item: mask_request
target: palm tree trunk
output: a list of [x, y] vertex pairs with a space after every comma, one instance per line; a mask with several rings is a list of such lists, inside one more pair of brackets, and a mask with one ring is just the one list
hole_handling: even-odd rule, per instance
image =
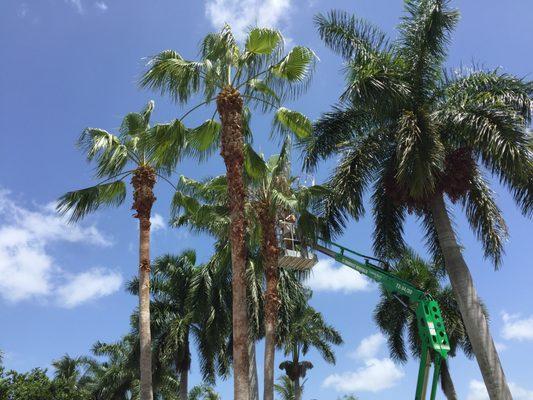
[[263, 205], [259, 212], [261, 226], [263, 231], [262, 244], [262, 253], [264, 260], [264, 264], [266, 280], [265, 303], [265, 342], [264, 365], [264, 400], [274, 400], [274, 372], [275, 358], [276, 336], [276, 326], [280, 301], [278, 291], [279, 274], [278, 273], [278, 259], [279, 251], [275, 229], [276, 223], [275, 218], [270, 213], [267, 205]]
[[243, 175], [244, 155], [244, 150], [242, 118], [243, 101], [239, 92], [233, 88], [228, 86], [221, 91], [217, 98], [217, 109], [220, 116], [222, 125], [221, 140], [221, 153], [226, 167], [230, 213], [230, 235], [232, 266], [232, 293], [233, 351], [234, 383], [234, 400], [249, 400], [249, 387], [248, 334], [249, 336], [246, 294], [246, 276], [245, 219], [244, 213], [245, 197], [245, 191]]
[[258, 374], [257, 366], [256, 353], [256, 345], [254, 339], [250, 338], [248, 346], [248, 353], [250, 366], [249, 367], [250, 396], [250, 400], [259, 400]]
[[182, 400], [187, 400], [188, 398], [188, 370], [184, 369], [183, 368], [180, 372], [179, 391], [179, 399]]
[[142, 166], [136, 169], [132, 178], [132, 184], [134, 188], [134, 202], [132, 207], [136, 212], [134, 217], [139, 219], [139, 321], [140, 343], [140, 382], [141, 400], [153, 400], [152, 383], [151, 339], [150, 322], [150, 219], [152, 206], [156, 199], [153, 193], [153, 188], [156, 181], [156, 176], [153, 168]]
[[451, 377], [447, 362], [444, 360], [442, 360], [441, 365], [441, 387], [447, 399], [448, 400], [458, 400], [457, 393], [456, 393], [453, 381]]
[[294, 382], [294, 386], [295, 400], [301, 400], [302, 395], [301, 390], [300, 379], [298, 376]]
[[470, 272], [462, 255], [460, 247], [456, 239], [449, 216], [447, 212], [443, 196], [438, 194], [432, 202], [431, 209], [441, 249], [444, 257], [445, 265], [468, 335], [489, 395], [491, 400], [513, 400], [510, 392], [502, 366], [489, 330], [489, 326], [482, 309]]

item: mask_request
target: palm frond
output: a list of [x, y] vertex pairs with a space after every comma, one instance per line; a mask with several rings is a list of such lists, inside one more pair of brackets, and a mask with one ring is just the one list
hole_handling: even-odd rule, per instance
[[104, 130], [96, 128], [86, 128], [82, 133], [78, 141], [78, 145], [87, 155], [88, 161], [96, 160], [96, 173], [97, 177], [104, 177], [116, 175], [121, 172], [129, 160], [129, 156], [127, 146], [116, 136]]
[[503, 247], [508, 235], [507, 227], [499, 209], [494, 200], [494, 194], [483, 177], [480, 172], [476, 170], [470, 184], [470, 189], [462, 201], [469, 223], [483, 245], [485, 256], [492, 259], [496, 268], [500, 265], [502, 256], [504, 251]]
[[123, 180], [128, 174], [126, 174], [119, 180], [108, 183], [103, 183], [87, 188], [69, 192], [59, 198], [56, 210], [63, 215], [67, 214], [72, 222], [78, 221], [83, 218], [88, 214], [104, 206], [116, 206], [122, 204], [126, 195], [126, 186]]
[[276, 111], [273, 123], [274, 130], [278, 132], [280, 135], [285, 136], [291, 133], [295, 134], [299, 139], [303, 139], [309, 137], [312, 131], [312, 123], [306, 116], [298, 112], [281, 107]]
[[266, 55], [270, 54], [279, 46], [283, 44], [283, 37], [279, 30], [267, 28], [254, 28], [250, 30], [246, 39], [245, 48], [250, 53]]
[[168, 94], [177, 102], [184, 103], [188, 101], [192, 95], [198, 92], [202, 86], [202, 76], [203, 70], [210, 68], [210, 63], [206, 61], [202, 62], [187, 61], [181, 55], [174, 51], [170, 50], [166, 50], [151, 59], [148, 64], [148, 69], [143, 75], [140, 81], [140, 86], [156, 90], [163, 94]]
[[314, 19], [315, 24], [318, 28], [319, 35], [326, 45], [339, 55], [346, 59], [351, 59], [356, 55], [363, 57], [370, 57], [376, 53], [383, 51], [389, 51], [390, 47], [385, 34], [381, 30], [364, 20], [345, 12], [332, 10], [327, 14], [317, 14]]

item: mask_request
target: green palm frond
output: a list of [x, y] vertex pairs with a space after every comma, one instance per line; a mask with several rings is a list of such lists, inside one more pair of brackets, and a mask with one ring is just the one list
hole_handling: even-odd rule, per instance
[[295, 134], [299, 139], [303, 139], [309, 136], [312, 130], [312, 123], [307, 117], [300, 113], [281, 106], [275, 113], [274, 124], [274, 129], [282, 135], [285, 136], [290, 133]]
[[244, 144], [244, 164], [245, 170], [248, 176], [256, 179], [261, 177], [266, 174], [267, 169], [265, 161], [262, 156], [255, 152], [250, 144]]
[[120, 173], [127, 163], [129, 158], [127, 147], [124, 144], [118, 137], [104, 130], [96, 128], [87, 128], [82, 133], [78, 141], [78, 145], [87, 155], [88, 162], [95, 160], [97, 165], [96, 172], [97, 177], [111, 176]]
[[287, 80], [289, 82], [294, 82], [301, 83], [309, 80], [312, 71], [317, 58], [315, 53], [309, 48], [301, 46], [296, 46], [278, 63], [270, 68], [271, 72], [277, 77]]
[[254, 28], [250, 30], [246, 39], [245, 47], [246, 51], [256, 54], [268, 55], [272, 53], [278, 46], [283, 45], [283, 38], [281, 34], [278, 30], [266, 28]]
[[403, 228], [406, 211], [404, 206], [396, 204], [388, 195], [385, 178], [383, 177], [375, 183], [374, 190], [372, 196], [372, 207], [374, 222], [373, 245], [374, 254], [378, 257], [386, 259], [393, 259], [399, 256], [405, 250], [406, 246], [403, 236]]
[[340, 151], [350, 145], [351, 141], [355, 136], [364, 132], [368, 125], [368, 116], [367, 112], [357, 109], [335, 106], [332, 111], [326, 113], [314, 124], [312, 134], [300, 141], [300, 145], [305, 152], [304, 167], [307, 171], [313, 171], [320, 160], [324, 160], [335, 155]]
[[164, 94], [168, 94], [176, 101], [182, 103], [187, 102], [192, 94], [197, 92], [201, 89], [203, 72], [210, 67], [210, 62], [202, 62], [186, 61], [181, 55], [174, 51], [170, 50], [166, 50], [151, 59], [148, 65], [149, 68], [142, 77], [140, 83], [141, 87], [145, 87], [157, 90]]
[[126, 173], [120, 180], [108, 183], [102, 183], [95, 186], [75, 191], [68, 192], [58, 199], [57, 210], [62, 215], [69, 215], [69, 219], [74, 222], [80, 220], [88, 214], [104, 206], [114, 206], [122, 204], [126, 195], [126, 186], [123, 180], [130, 173]]
[[478, 170], [476, 171], [472, 179], [470, 189], [463, 200], [463, 204], [467, 218], [472, 228], [482, 243], [484, 247], [485, 256], [492, 259], [496, 268], [500, 265], [504, 250], [503, 247], [508, 235], [507, 227], [499, 209], [494, 200], [494, 194]]
[[206, 159], [213, 154], [220, 144], [220, 136], [221, 124], [213, 119], [209, 119], [196, 128], [189, 130], [187, 135], [188, 151], [195, 155], [198, 159], [202, 160]]
[[150, 149], [150, 158], [157, 170], [162, 169], [168, 172], [172, 171], [176, 165], [186, 153], [187, 143], [187, 139], [189, 135], [189, 131], [180, 120], [175, 120], [170, 123], [164, 124], [158, 124], [149, 129], [145, 137], [146, 147]]
[[397, 153], [398, 165], [395, 177], [399, 185], [408, 188], [409, 194], [414, 198], [423, 198], [434, 192], [437, 184], [436, 175], [443, 167], [445, 152], [444, 147], [438, 135], [431, 131], [432, 128], [425, 117], [411, 112], [405, 112], [398, 122], [398, 144]]
[[321, 38], [327, 46], [347, 60], [351, 59], [356, 56], [364, 58], [373, 56], [377, 53], [384, 51], [389, 51], [390, 47], [386, 36], [381, 30], [364, 20], [351, 15], [345, 12], [332, 10], [327, 15], [319, 14], [313, 18]]

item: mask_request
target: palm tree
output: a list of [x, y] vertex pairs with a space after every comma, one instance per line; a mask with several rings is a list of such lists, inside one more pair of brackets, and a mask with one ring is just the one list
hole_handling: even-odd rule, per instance
[[[298, 46], [293, 48], [288, 54], [283, 55], [283, 37], [278, 30], [255, 28], [250, 30], [243, 49], [239, 47], [230, 29], [227, 25], [221, 32], [207, 35], [201, 45], [199, 61], [188, 61], [175, 51], [167, 50], [154, 57], [141, 81], [141, 85], [168, 93], [176, 102], [185, 103], [195, 94], [202, 94], [204, 101], [187, 112], [181, 119], [197, 108], [217, 103], [211, 119], [192, 131], [191, 139], [192, 147], [200, 151], [220, 145], [220, 151], [225, 164], [228, 182], [231, 229], [230, 235], [232, 264], [233, 310], [234, 400], [248, 399], [249, 388], [248, 379], [248, 321], [246, 311], [246, 279], [245, 216], [245, 191], [243, 167], [245, 161], [243, 112], [245, 104], [257, 105], [266, 110], [275, 109], [278, 119], [300, 136], [309, 133], [310, 123], [299, 114], [281, 107], [281, 101], [291, 95], [297, 94], [306, 86], [315, 57], [310, 49]], [[163, 151], [173, 148], [167, 141], [157, 145]], [[213, 118], [218, 111], [220, 124]]]
[[[187, 400], [188, 392], [188, 376], [191, 365], [191, 338], [197, 344], [203, 378], [209, 382], [214, 383], [216, 373], [227, 375], [228, 359], [224, 353], [226, 338], [230, 333], [230, 321], [224, 317], [224, 311], [228, 307], [222, 302], [218, 301], [219, 292], [228, 290], [226, 286], [214, 287], [214, 277], [211, 268], [196, 265], [196, 253], [192, 250], [185, 250], [178, 256], [164, 255], [155, 259], [152, 270], [152, 301], [153, 349], [158, 361], [165, 369], [167, 365], [177, 372], [179, 383], [179, 400]], [[129, 291], [133, 294], [138, 294], [139, 281], [135, 279], [128, 284]], [[220, 312], [219, 318], [213, 316]]]
[[184, 146], [184, 137], [176, 139], [180, 131], [175, 123], [156, 125], [150, 128], [150, 117], [154, 108], [154, 102], [150, 101], [143, 111], [126, 115], [121, 125], [119, 135], [114, 135], [104, 130], [96, 128], [86, 128], [79, 139], [79, 146], [86, 152], [88, 161], [96, 161], [96, 177], [102, 180], [94, 186], [66, 193], [59, 199], [57, 210], [62, 214], [70, 213], [70, 221], [77, 221], [103, 206], [118, 206], [124, 202], [126, 195], [126, 185], [124, 180], [131, 175], [131, 183], [134, 189], [132, 209], [136, 211], [135, 218], [139, 219], [139, 277], [140, 281], [139, 302], [140, 317], [139, 323], [141, 347], [140, 368], [141, 400], [152, 400], [150, 312], [150, 220], [152, 207], [156, 199], [152, 190], [158, 177], [167, 180], [164, 175], [167, 171], [148, 146], [152, 138], [160, 136], [174, 136], [175, 155], [178, 159]]
[[[411, 249], [407, 249], [396, 262], [392, 270], [394, 274], [407, 281], [411, 282], [421, 289], [430, 294], [440, 304], [448, 335], [451, 349], [449, 355], [454, 357], [458, 349], [462, 349], [467, 357], [472, 357], [472, 347], [456, 301], [452, 289], [448, 286], [442, 286], [440, 282], [444, 279], [442, 268], [436, 265], [427, 263]], [[418, 337], [418, 329], [413, 306], [405, 307], [395, 298], [382, 290], [381, 299], [374, 312], [374, 317], [379, 327], [387, 338], [392, 358], [403, 363], [407, 361], [407, 346], [413, 356], [419, 358], [421, 354], [421, 344]], [[447, 363], [443, 361], [441, 368], [441, 387], [448, 400], [456, 400], [457, 396]], [[408, 343], [405, 342], [404, 334], [407, 330]]]
[[421, 220], [426, 232], [427, 242], [435, 257], [443, 260], [476, 357], [491, 399], [510, 399], [511, 395], [471, 275], [462, 255], [444, 198], [462, 204], [472, 228], [483, 244], [486, 256], [492, 258], [496, 266], [500, 265], [507, 229], [490, 188], [482, 173], [484, 167], [509, 188], [525, 216], [532, 213], [533, 162], [530, 144], [531, 136], [526, 129], [531, 119], [533, 84], [498, 71], [474, 71], [449, 75], [441, 72], [451, 32], [459, 17], [458, 12], [449, 8], [446, 0], [407, 0], [406, 13], [400, 26], [398, 40], [390, 42], [381, 31], [364, 20], [339, 12], [316, 16], [316, 21], [320, 35], [326, 44], [345, 59], [348, 85], [336, 107], [321, 118], [306, 145], [306, 168], [313, 169], [320, 160], [340, 153], [340, 160], [328, 183], [334, 194], [323, 205], [332, 222], [342, 226], [348, 216], [358, 219], [364, 212], [363, 193], [373, 185], [372, 202], [375, 226], [374, 235], [374, 251], [382, 257], [397, 256], [404, 248], [403, 225], [407, 213], [415, 213]]
[[204, 384], [205, 385], [201, 385], [193, 387], [189, 393], [189, 400], [221, 400], [221, 397], [217, 394], [213, 388], [209, 386]]
[[[311, 212], [315, 203], [327, 191], [319, 186], [304, 187], [297, 184], [297, 179], [290, 176], [289, 144], [286, 140], [280, 154], [271, 157], [260, 167], [260, 161], [256, 160], [256, 170], [261, 171], [253, 176], [247, 173], [248, 194], [246, 206], [248, 225], [248, 249], [258, 245], [266, 283], [264, 294], [264, 329], [265, 341], [264, 382], [264, 400], [273, 400], [274, 392], [274, 371], [278, 309], [280, 305], [278, 259], [280, 248], [277, 237], [278, 221], [291, 214], [297, 218], [295, 223], [297, 236], [306, 238], [310, 241], [315, 240], [320, 230], [328, 237], [322, 220]], [[183, 209], [182, 215], [176, 220], [177, 225], [192, 224], [196, 229], [206, 231], [218, 238], [227, 237], [228, 222], [227, 197], [227, 186], [225, 177], [221, 176], [199, 182], [181, 177], [178, 187], [181, 191], [175, 196], [174, 206]], [[204, 201], [201, 205], [197, 200]]]
[[342, 338], [339, 332], [325, 322], [321, 314], [306, 303], [311, 295], [308, 295], [305, 301], [301, 302], [294, 308], [291, 322], [287, 331], [280, 335], [279, 341], [282, 346], [286, 356], [291, 356], [291, 359], [283, 362], [279, 366], [294, 383], [295, 400], [301, 400], [302, 390], [301, 391], [300, 379], [306, 376], [307, 370], [312, 369], [314, 365], [308, 361], [301, 361], [301, 357], [306, 355], [311, 348], [315, 348], [326, 362], [334, 364], [336, 360], [331, 345], [338, 345], [343, 343]]
[[257, 178], [251, 180], [249, 187], [249, 202], [261, 230], [261, 254], [265, 276], [266, 284], [264, 295], [264, 318], [265, 340], [264, 373], [264, 400], [274, 400], [274, 372], [278, 310], [280, 305], [278, 260], [280, 251], [277, 234], [279, 221], [292, 214], [296, 219], [295, 225], [298, 229], [299, 237], [309, 237], [315, 241], [319, 231], [323, 226], [320, 219], [312, 213], [313, 203], [325, 193], [325, 189], [319, 186], [306, 187], [298, 185], [296, 178], [290, 177], [289, 143], [285, 142], [279, 155], [272, 156], [266, 163], [265, 172]]
[[[278, 378], [279, 383], [275, 384], [274, 388], [276, 392], [280, 397], [280, 400], [296, 400], [295, 393], [295, 384], [286, 374]], [[300, 388], [300, 392], [303, 392], [303, 384]]]

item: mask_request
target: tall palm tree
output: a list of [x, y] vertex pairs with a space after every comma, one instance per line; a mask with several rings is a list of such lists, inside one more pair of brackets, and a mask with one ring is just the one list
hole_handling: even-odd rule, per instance
[[[327, 190], [319, 186], [306, 187], [299, 185], [296, 178], [290, 176], [289, 144], [286, 140], [280, 154], [271, 157], [255, 170], [262, 171], [254, 176], [247, 174], [248, 196], [246, 206], [248, 225], [248, 248], [259, 247], [266, 287], [264, 291], [264, 329], [265, 341], [264, 374], [264, 400], [273, 400], [274, 392], [274, 370], [278, 311], [280, 304], [278, 259], [280, 248], [277, 236], [278, 221], [291, 214], [296, 217], [296, 234], [313, 241], [320, 231], [327, 236], [323, 221], [312, 212], [314, 204]], [[225, 177], [215, 177], [199, 182], [182, 177], [178, 186], [181, 191], [175, 196], [174, 205], [183, 209], [183, 213], [177, 220], [177, 225], [192, 224], [197, 229], [202, 229], [220, 238], [228, 230], [227, 186]], [[197, 200], [204, 201], [201, 205]]]
[[[278, 30], [258, 28], [251, 29], [242, 48], [237, 43], [228, 25], [221, 32], [207, 35], [202, 42], [199, 61], [188, 61], [175, 51], [167, 50], [154, 57], [140, 84], [167, 93], [178, 103], [187, 103], [194, 94], [202, 94], [204, 101], [187, 112], [182, 119], [196, 108], [217, 104], [212, 117], [199, 127], [193, 130], [191, 142], [199, 151], [220, 146], [220, 151], [225, 164], [228, 182], [231, 229], [230, 240], [232, 248], [233, 324], [234, 392], [234, 400], [248, 399], [248, 321], [246, 311], [246, 263], [244, 206], [246, 193], [243, 174], [243, 166], [245, 162], [243, 112], [245, 104], [257, 105], [266, 110], [275, 109], [277, 117], [301, 136], [307, 134], [309, 129], [301, 129], [301, 123], [305, 118], [299, 114], [281, 107], [281, 101], [291, 95], [297, 94], [306, 86], [315, 57], [310, 49], [298, 46], [283, 55], [283, 37]], [[172, 147], [170, 137], [166, 142], [158, 144], [162, 151]], [[215, 112], [220, 117], [220, 124], [214, 118]], [[304, 126], [310, 128], [309, 122], [305, 121]]]
[[[472, 347], [456, 301], [452, 290], [448, 285], [442, 286], [441, 282], [444, 278], [441, 267], [434, 264], [429, 264], [408, 248], [401, 256], [394, 265], [392, 272], [401, 278], [414, 284], [432, 296], [440, 304], [451, 348], [449, 355], [456, 356], [457, 349], [461, 349], [468, 358], [472, 357]], [[421, 344], [419, 340], [417, 323], [412, 306], [406, 307], [395, 298], [382, 290], [381, 299], [374, 312], [374, 318], [382, 332], [386, 335], [392, 359], [402, 362], [407, 361], [407, 346], [411, 352], [413, 356], [419, 358], [421, 354]], [[443, 360], [441, 368], [441, 387], [448, 400], [458, 400], [447, 362]], [[407, 330], [407, 344], [404, 335]]]
[[278, 312], [280, 304], [278, 263], [280, 248], [278, 241], [278, 235], [279, 221], [290, 215], [295, 216], [295, 225], [300, 236], [310, 237], [311, 241], [317, 238], [319, 230], [324, 230], [320, 218], [312, 213], [313, 203], [327, 192], [320, 186], [307, 187], [299, 185], [296, 178], [290, 176], [289, 148], [289, 142], [285, 141], [280, 154], [270, 157], [266, 163], [265, 172], [255, 179], [252, 179], [249, 185], [249, 196], [250, 208], [255, 216], [261, 232], [261, 254], [265, 276], [266, 286], [264, 294], [264, 318], [265, 340], [264, 369], [264, 400], [274, 400], [274, 371]]
[[[187, 250], [178, 255], [164, 255], [155, 259], [152, 269], [152, 300], [153, 350], [160, 364], [167, 365], [177, 373], [179, 382], [179, 400], [187, 400], [188, 392], [188, 377], [191, 365], [191, 342], [197, 343], [200, 369], [205, 380], [213, 383], [217, 372], [222, 375], [227, 374], [228, 357], [224, 354], [226, 339], [231, 330], [230, 321], [223, 316], [227, 306], [224, 302], [216, 301], [220, 291], [228, 291], [227, 286], [214, 287], [215, 280], [211, 268], [196, 265], [196, 253], [192, 250]], [[138, 294], [139, 282], [135, 279], [128, 284], [128, 288], [132, 294]], [[212, 316], [217, 313], [222, 314], [217, 318]]]
[[148, 144], [154, 137], [171, 135], [174, 139], [175, 155], [178, 160], [185, 145], [185, 138], [180, 136], [177, 122], [150, 126], [150, 118], [155, 104], [151, 100], [140, 113], [129, 113], [123, 120], [118, 135], [114, 135], [102, 129], [88, 128], [84, 130], [79, 140], [80, 147], [87, 155], [87, 160], [96, 162], [96, 177], [101, 181], [93, 186], [79, 190], [68, 192], [59, 199], [57, 210], [62, 214], [70, 213], [70, 221], [76, 221], [104, 206], [118, 206], [124, 202], [126, 195], [125, 179], [130, 176], [133, 189], [133, 202], [132, 209], [136, 211], [134, 217], [139, 220], [139, 277], [140, 281], [139, 302], [140, 317], [139, 324], [141, 346], [140, 369], [141, 400], [152, 400], [150, 312], [150, 220], [152, 207], [156, 199], [152, 190], [158, 177], [166, 180], [165, 175], [168, 171], [150, 149]]
[[316, 349], [325, 361], [329, 363], [334, 364], [336, 360], [331, 345], [337, 345], [342, 344], [343, 340], [339, 332], [325, 322], [321, 314], [309, 306], [307, 302], [310, 296], [309, 294], [306, 299], [298, 304], [293, 311], [292, 320], [287, 331], [280, 335], [279, 340], [286, 356], [291, 356], [291, 359], [283, 362], [279, 366], [294, 383], [294, 390], [295, 400], [301, 400], [302, 391], [300, 379], [306, 376], [307, 370], [312, 369], [314, 365], [308, 361], [302, 361], [301, 357], [306, 355], [312, 347]]
[[374, 247], [376, 253], [384, 257], [397, 255], [404, 249], [403, 224], [407, 213], [415, 213], [422, 221], [429, 247], [437, 257], [443, 260], [477, 360], [491, 399], [511, 399], [508, 385], [468, 268], [463, 258], [444, 198], [462, 204], [472, 228], [483, 244], [486, 256], [492, 258], [498, 267], [501, 260], [507, 229], [482, 170], [486, 169], [510, 189], [523, 213], [530, 216], [533, 210], [533, 164], [530, 134], [525, 130], [531, 119], [533, 84], [498, 71], [476, 71], [449, 75], [442, 72], [451, 32], [459, 17], [458, 12], [450, 9], [446, 0], [406, 0], [406, 13], [399, 28], [399, 38], [391, 43], [381, 31], [364, 20], [339, 12], [316, 16], [316, 24], [324, 42], [345, 59], [347, 85], [338, 105], [316, 124], [313, 136], [307, 143], [306, 167], [312, 170], [320, 159], [341, 153], [340, 160], [329, 181], [334, 196], [324, 203], [331, 222], [342, 225], [348, 216], [358, 218], [364, 213], [363, 196], [366, 189], [373, 187], [372, 203], [375, 224]]

